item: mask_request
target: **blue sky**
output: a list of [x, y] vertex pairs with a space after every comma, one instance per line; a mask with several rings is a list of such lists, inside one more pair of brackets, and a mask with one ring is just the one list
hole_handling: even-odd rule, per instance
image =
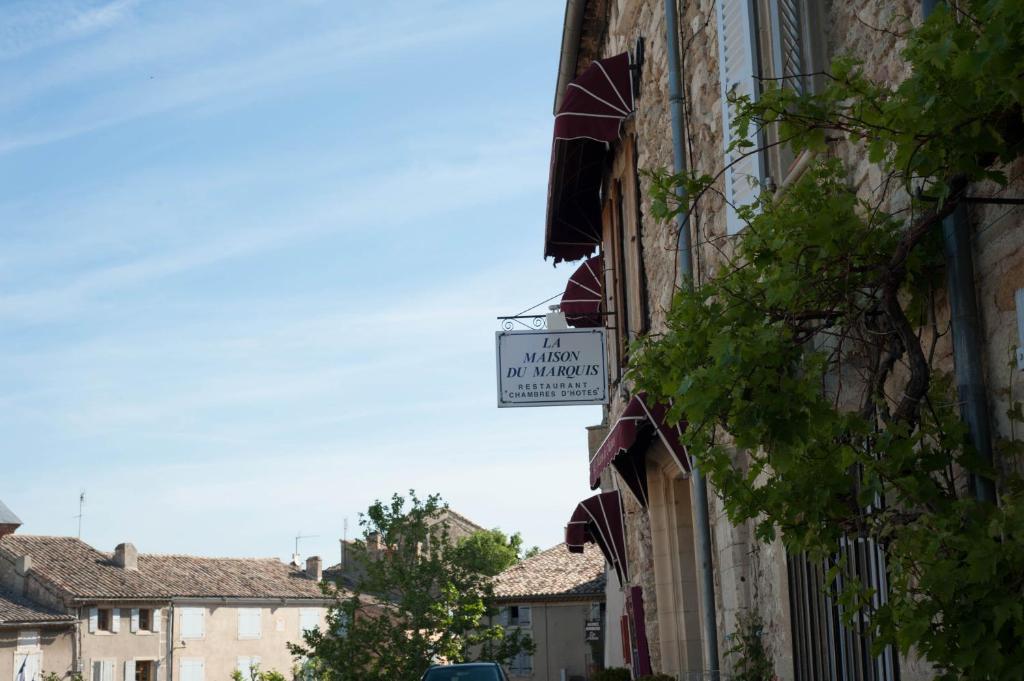
[[576, 502], [587, 494], [585, 426], [601, 420], [597, 406], [497, 410], [494, 381], [494, 316], [513, 313], [559, 292], [572, 269], [541, 260], [553, 92], [564, 7], [554, 0], [355, 0], [25, 0], [5, 3], [0, 18], [0, 313], [0, 497], [25, 521], [25, 533], [74, 534], [79, 490], [87, 491], [83, 538], [106, 550], [128, 539], [143, 551], [235, 555], [289, 555], [297, 532], [320, 535], [301, 546], [334, 561], [344, 517], [352, 524], [372, 499], [410, 488], [440, 492], [456, 509], [484, 525], [522, 531], [529, 544], [554, 545]]

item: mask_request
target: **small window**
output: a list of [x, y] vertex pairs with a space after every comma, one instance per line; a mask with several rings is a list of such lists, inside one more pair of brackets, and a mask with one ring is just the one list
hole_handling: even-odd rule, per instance
[[194, 639], [203, 638], [205, 634], [204, 619], [204, 610], [201, 608], [181, 608], [181, 638], [186, 639]]
[[40, 635], [38, 630], [25, 630], [18, 632], [17, 647], [18, 650], [37, 650], [40, 646]]
[[112, 629], [112, 614], [110, 609], [100, 608], [97, 612], [97, 625], [96, 627], [98, 631], [103, 631], [110, 632]]
[[238, 639], [257, 639], [261, 638], [262, 630], [262, 610], [259, 608], [238, 608]]
[[504, 613], [504, 623], [509, 626], [529, 626], [532, 622], [532, 610], [530, 606], [509, 606]]
[[134, 664], [134, 681], [154, 681], [153, 666], [153, 661], [136, 661]]
[[299, 615], [300, 623], [300, 633], [312, 630], [318, 629], [320, 622], [320, 610], [316, 608], [302, 608]]
[[141, 631], [152, 631], [152, 610], [148, 609], [140, 609], [139, 612], [138, 629]]
[[527, 676], [532, 675], [533, 669], [533, 660], [531, 654], [520, 651], [511, 661], [509, 667], [510, 673], [514, 676]]

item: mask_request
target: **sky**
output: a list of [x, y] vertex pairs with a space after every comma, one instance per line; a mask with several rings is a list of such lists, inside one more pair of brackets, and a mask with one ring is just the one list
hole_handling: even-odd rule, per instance
[[552, 0], [6, 0], [0, 16], [0, 458], [0, 499], [22, 518], [24, 533], [76, 535], [79, 493], [86, 492], [81, 538], [105, 551], [130, 540], [143, 552], [289, 557], [301, 533], [300, 553], [335, 562], [346, 518], [354, 537], [361, 509], [397, 491], [435, 492], [479, 525], [521, 532], [528, 545], [555, 545], [576, 503], [588, 494], [585, 426], [601, 421], [599, 406], [496, 409], [494, 354], [495, 317], [521, 311], [560, 292], [573, 268], [541, 259], [553, 102], [564, 7]]

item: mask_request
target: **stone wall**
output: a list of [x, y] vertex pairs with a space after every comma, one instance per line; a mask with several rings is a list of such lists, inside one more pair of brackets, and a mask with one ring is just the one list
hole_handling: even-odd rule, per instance
[[[1018, 370], [1011, 363], [1018, 340], [1014, 292], [1024, 286], [1024, 230], [1020, 230], [1024, 208], [1009, 206], [973, 206], [970, 212], [974, 230], [973, 242], [990, 410], [998, 437], [1020, 437], [1005, 415], [1008, 407], [1024, 393]], [[758, 543], [747, 525], [735, 527], [727, 519], [719, 499], [712, 494], [710, 512], [712, 520], [720, 650], [725, 651], [738, 612], [755, 606], [765, 620], [767, 645], [774, 657], [779, 678], [793, 678], [793, 666], [785, 551], [780, 542]], [[672, 140], [669, 114], [663, 1], [659, 0], [610, 0], [589, 3], [580, 71], [593, 56], [607, 57], [633, 48], [638, 37], [645, 38], [646, 56], [635, 118], [627, 124], [626, 133], [636, 135], [640, 171], [672, 167]], [[723, 166], [721, 98], [715, 0], [686, 0], [680, 20], [690, 169], [716, 176]], [[919, 0], [875, 0], [853, 4], [820, 0], [821, 23], [828, 58], [849, 54], [862, 60], [870, 77], [897, 83], [908, 72], [899, 53], [903, 43], [900, 32], [921, 20]], [[662, 328], [677, 280], [677, 236], [673, 225], [654, 220], [649, 214], [650, 180], [641, 176], [641, 235], [652, 332]], [[714, 277], [731, 251], [731, 237], [727, 237], [722, 197], [708, 193], [691, 216], [697, 284]], [[651, 520], [626, 492], [627, 531], [633, 583], [644, 586], [654, 669], [660, 669], [657, 608], [651, 581]], [[849, 163], [851, 184], [865, 195], [876, 190], [882, 181], [880, 169], [868, 162], [862, 148], [838, 144], [829, 151]], [[1016, 197], [1024, 196], [1024, 161], [1006, 170], [1015, 181], [1003, 194]], [[952, 372], [953, 358], [948, 333], [939, 340], [937, 352], [943, 368]], [[902, 660], [903, 679], [927, 678], [928, 668], [913, 660]], [[609, 408], [606, 423], [614, 423], [624, 406], [624, 391], [618, 390]], [[940, 295], [940, 326], [948, 326], [948, 310]], [[994, 193], [995, 187], [977, 187], [973, 194]], [[722, 659], [724, 671], [730, 670], [730, 660]], [[603, 14], [607, 24], [596, 29]]]

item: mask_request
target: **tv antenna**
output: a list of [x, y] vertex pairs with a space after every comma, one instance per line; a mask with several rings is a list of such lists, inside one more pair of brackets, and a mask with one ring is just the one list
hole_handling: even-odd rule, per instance
[[81, 490], [79, 497], [79, 511], [78, 515], [74, 516], [78, 522], [78, 530], [77, 535], [78, 539], [81, 539], [82, 531], [82, 521], [84, 514], [84, 508], [86, 496], [85, 494], [85, 490]]
[[295, 549], [293, 555], [293, 562], [298, 564], [300, 556], [299, 549], [300, 540], [311, 538], [317, 538], [320, 536], [313, 534], [303, 535], [301, 529], [295, 537]]

